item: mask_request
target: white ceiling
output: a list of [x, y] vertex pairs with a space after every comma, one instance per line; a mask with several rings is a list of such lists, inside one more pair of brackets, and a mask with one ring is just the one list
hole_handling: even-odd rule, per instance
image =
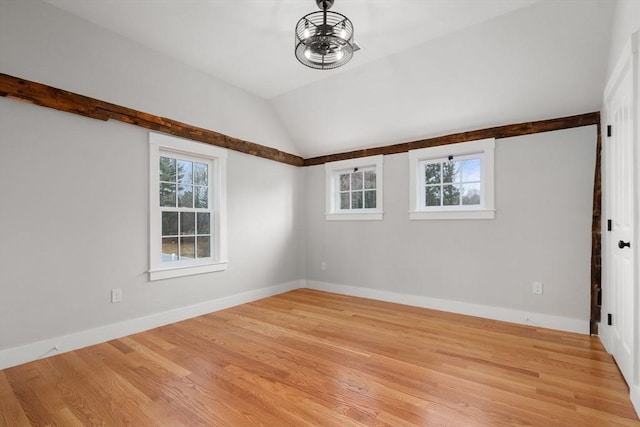
[[301, 155], [306, 157], [427, 137], [460, 130], [568, 115], [597, 110], [604, 81], [613, 2], [609, 0], [336, 0], [333, 9], [348, 16], [354, 24], [356, 40], [363, 47], [345, 67], [330, 71], [310, 70], [298, 63], [293, 54], [293, 30], [298, 18], [317, 9], [314, 0], [44, 0], [56, 6], [270, 101]]

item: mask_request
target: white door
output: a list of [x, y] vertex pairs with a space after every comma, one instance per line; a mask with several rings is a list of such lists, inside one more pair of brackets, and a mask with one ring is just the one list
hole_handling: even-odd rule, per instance
[[635, 180], [634, 114], [635, 108], [634, 101], [633, 56], [628, 56], [614, 75], [605, 92], [604, 139], [605, 175], [605, 219], [610, 221], [610, 231], [604, 231], [605, 271], [603, 286], [603, 317], [606, 329], [608, 347], [628, 383], [633, 384], [634, 333], [635, 329], [634, 319], [635, 283], [634, 250], [640, 242], [633, 240], [636, 225], [635, 220], [634, 184]]

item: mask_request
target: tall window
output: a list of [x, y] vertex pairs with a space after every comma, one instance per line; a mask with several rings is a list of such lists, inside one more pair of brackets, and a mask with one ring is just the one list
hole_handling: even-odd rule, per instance
[[179, 158], [174, 153], [162, 151], [159, 162], [159, 176], [160, 182], [159, 197], [162, 220], [162, 263], [168, 263], [184, 260], [208, 258], [212, 257], [211, 244], [211, 222], [213, 217], [210, 200], [209, 187], [209, 171], [211, 167], [211, 162], [204, 159], [194, 162], [192, 158], [186, 159], [184, 155]]
[[326, 220], [381, 220], [383, 215], [382, 204], [382, 190], [383, 156], [374, 156], [370, 157], [325, 163], [326, 180]]
[[495, 216], [493, 197], [494, 185], [493, 156], [495, 143], [493, 139], [475, 141], [409, 151], [410, 169], [410, 219], [491, 219]]
[[226, 150], [211, 146], [165, 135], [150, 133], [150, 166], [151, 171], [150, 188], [150, 227], [151, 233], [150, 276], [151, 280], [223, 270], [226, 269], [225, 190]]

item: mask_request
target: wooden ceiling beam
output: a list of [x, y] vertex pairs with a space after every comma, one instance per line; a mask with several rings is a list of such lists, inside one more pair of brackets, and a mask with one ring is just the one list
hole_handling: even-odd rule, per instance
[[295, 166], [312, 166], [334, 161], [377, 155], [384, 155], [402, 153], [415, 149], [464, 142], [493, 137], [497, 139], [591, 125], [600, 125], [600, 112], [595, 112], [553, 119], [507, 125], [458, 133], [391, 145], [370, 148], [304, 159], [299, 156], [255, 143], [228, 136], [217, 132], [88, 97], [35, 82], [0, 73], [0, 96], [19, 100], [54, 109], [105, 121], [111, 119], [153, 130], [213, 145]]
[[303, 158], [277, 149], [246, 141], [203, 128], [198, 127], [124, 107], [31, 81], [0, 73], [0, 96], [15, 99], [50, 108], [105, 121], [111, 119], [142, 127], [148, 129], [213, 145], [255, 156], [272, 160], [296, 166], [303, 166]]
[[519, 123], [452, 134], [392, 145], [364, 149], [309, 158], [304, 160], [304, 166], [318, 165], [330, 162], [376, 155], [385, 155], [401, 153], [416, 149], [471, 141], [489, 138], [499, 139], [571, 128], [592, 125], [600, 125], [600, 112], [593, 112], [577, 115], [539, 121]]

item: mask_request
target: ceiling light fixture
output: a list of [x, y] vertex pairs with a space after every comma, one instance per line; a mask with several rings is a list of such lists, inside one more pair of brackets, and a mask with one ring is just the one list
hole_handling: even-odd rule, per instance
[[316, 69], [333, 69], [341, 66], [350, 61], [357, 46], [354, 41], [354, 32], [353, 25], [347, 17], [339, 13], [328, 11], [332, 6], [335, 0], [315, 0], [321, 11], [307, 14], [298, 21], [295, 32], [295, 55], [299, 62], [308, 67]]

